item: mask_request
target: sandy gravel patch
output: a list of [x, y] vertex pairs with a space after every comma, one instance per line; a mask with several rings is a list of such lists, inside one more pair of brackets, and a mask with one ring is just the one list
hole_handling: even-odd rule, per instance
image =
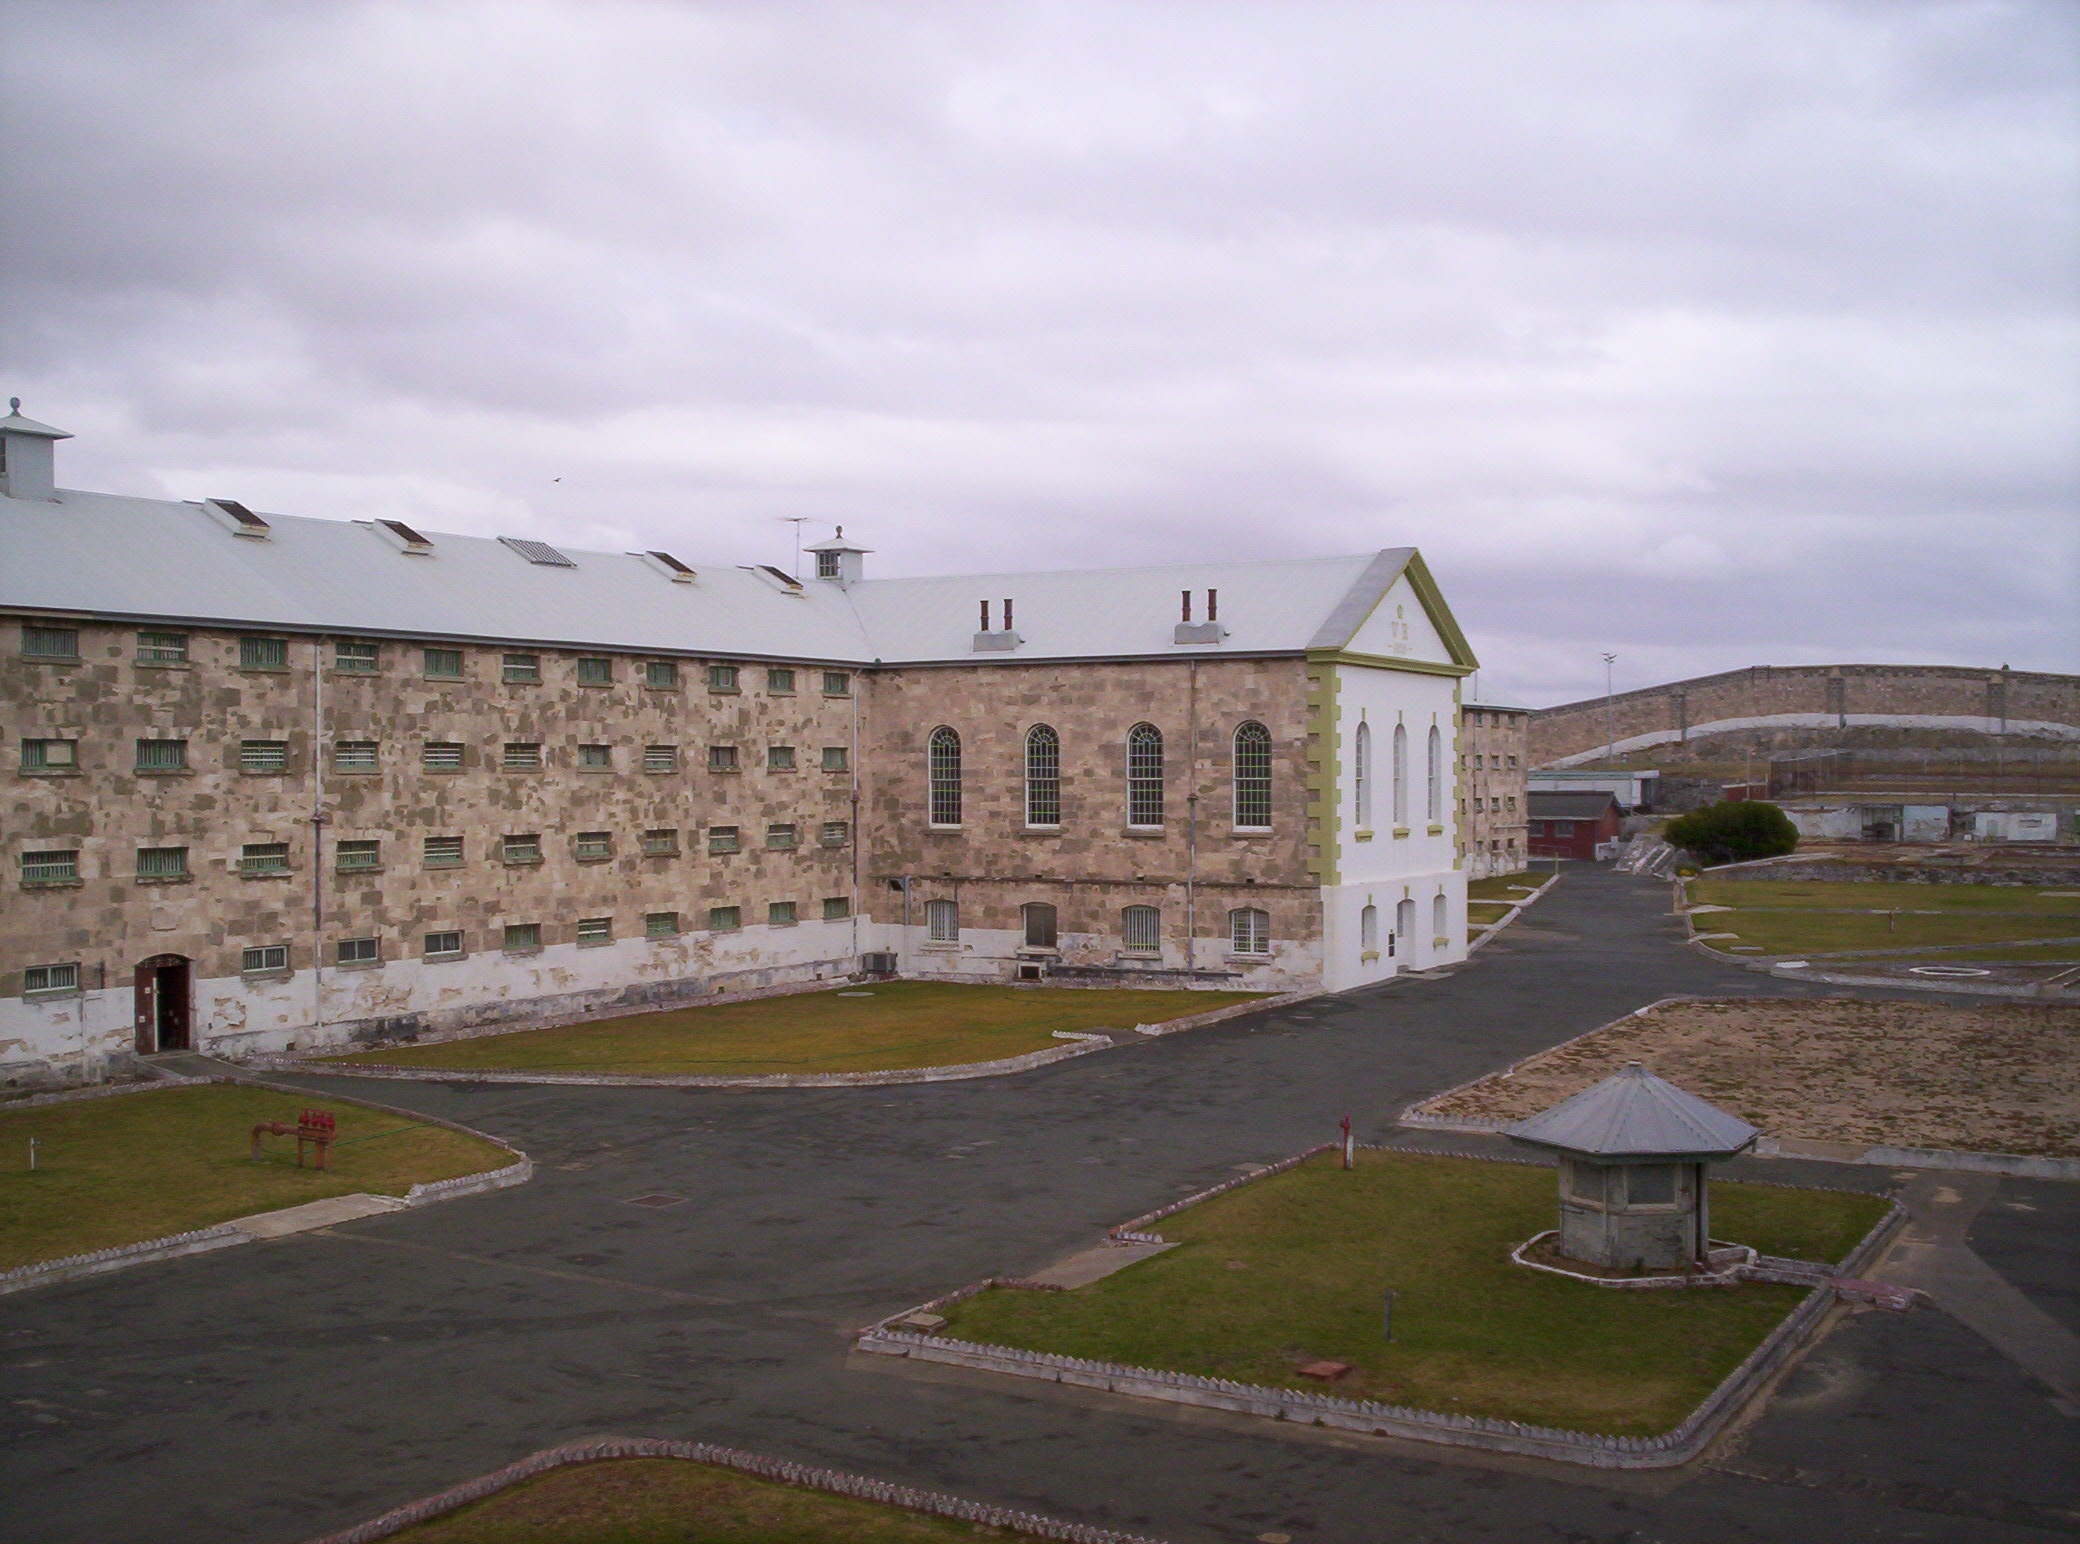
[[1839, 999], [1673, 1003], [1621, 1021], [1418, 1108], [1429, 1114], [1511, 1120], [1525, 1118], [1593, 1084], [1633, 1060], [1778, 1137], [2032, 1155], [2080, 1155], [2080, 1008], [2043, 1004], [2005, 1004], [1968, 1007]]

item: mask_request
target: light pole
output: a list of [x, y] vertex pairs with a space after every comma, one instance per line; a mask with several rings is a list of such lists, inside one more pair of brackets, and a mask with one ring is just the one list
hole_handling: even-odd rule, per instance
[[1614, 728], [1613, 668], [1616, 657], [1615, 653], [1604, 652], [1601, 657], [1606, 666], [1606, 717], [1607, 739], [1606, 762], [1614, 760], [1615, 735]]

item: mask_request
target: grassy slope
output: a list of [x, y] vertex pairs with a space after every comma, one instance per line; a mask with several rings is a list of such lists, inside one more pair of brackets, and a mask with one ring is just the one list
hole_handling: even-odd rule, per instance
[[[1555, 1223], [1555, 1176], [1549, 1169], [1440, 1158], [1366, 1154], [1354, 1175], [1326, 1157], [1166, 1219], [1160, 1230], [1182, 1246], [1068, 1294], [995, 1289], [952, 1307], [950, 1335], [1288, 1387], [1319, 1387], [1297, 1376], [1298, 1363], [1322, 1357], [1351, 1363], [1356, 1371], [1333, 1387], [1341, 1394], [1586, 1430], [1641, 1435], [1672, 1427], [1799, 1301], [1798, 1289], [1758, 1285], [1703, 1291], [1618, 1292], [1540, 1273], [1508, 1262], [1508, 1248]], [[1837, 1259], [1884, 1211], [1877, 1198], [1720, 1184], [1713, 1187], [1714, 1233], [1780, 1254]], [[1381, 1339], [1382, 1289], [1395, 1291], [1395, 1340]]]
[[[511, 1160], [502, 1149], [463, 1134], [343, 1103], [224, 1085], [209, 1085], [57, 1104], [0, 1115], [0, 1269], [160, 1237], [329, 1196], [362, 1192], [402, 1195], [413, 1185], [502, 1167]], [[330, 1110], [339, 1121], [327, 1171], [296, 1168], [294, 1139], [265, 1138], [266, 1156], [258, 1165], [249, 1160], [251, 1127], [260, 1121], [295, 1120], [304, 1102]], [[27, 1144], [32, 1135], [39, 1141], [39, 1168], [27, 1171]]]
[[419, 1047], [387, 1047], [334, 1059], [433, 1068], [583, 1071], [657, 1075], [738, 1074], [891, 1070], [986, 1061], [1058, 1046], [1053, 1030], [1127, 1029], [1251, 1000], [1259, 994], [1171, 991], [1077, 990], [895, 981], [729, 1004], [690, 1007], [557, 1028], [521, 1031]]

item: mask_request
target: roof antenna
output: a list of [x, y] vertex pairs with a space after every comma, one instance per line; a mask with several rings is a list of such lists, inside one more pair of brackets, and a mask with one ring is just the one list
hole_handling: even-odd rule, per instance
[[795, 546], [793, 572], [794, 577], [799, 579], [801, 571], [801, 525], [813, 517], [797, 516], [795, 517], [773, 517], [779, 520], [791, 523], [795, 526], [794, 539]]

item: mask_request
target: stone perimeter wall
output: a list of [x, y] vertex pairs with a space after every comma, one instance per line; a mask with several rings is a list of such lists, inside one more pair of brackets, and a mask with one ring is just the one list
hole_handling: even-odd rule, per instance
[[1688, 742], [1698, 725], [1791, 715], [1823, 715], [1837, 727], [1848, 727], [1855, 718], [1983, 720], [1986, 732], [2026, 733], [2025, 724], [2056, 724], [2080, 729], [2080, 676], [1961, 667], [1845, 664], [1806, 666], [1759, 666], [1617, 694], [1607, 702], [1600, 696], [1533, 712], [1527, 752], [1534, 767], [1602, 749], [1613, 737], [1619, 742], [1650, 736], [1678, 746]]

